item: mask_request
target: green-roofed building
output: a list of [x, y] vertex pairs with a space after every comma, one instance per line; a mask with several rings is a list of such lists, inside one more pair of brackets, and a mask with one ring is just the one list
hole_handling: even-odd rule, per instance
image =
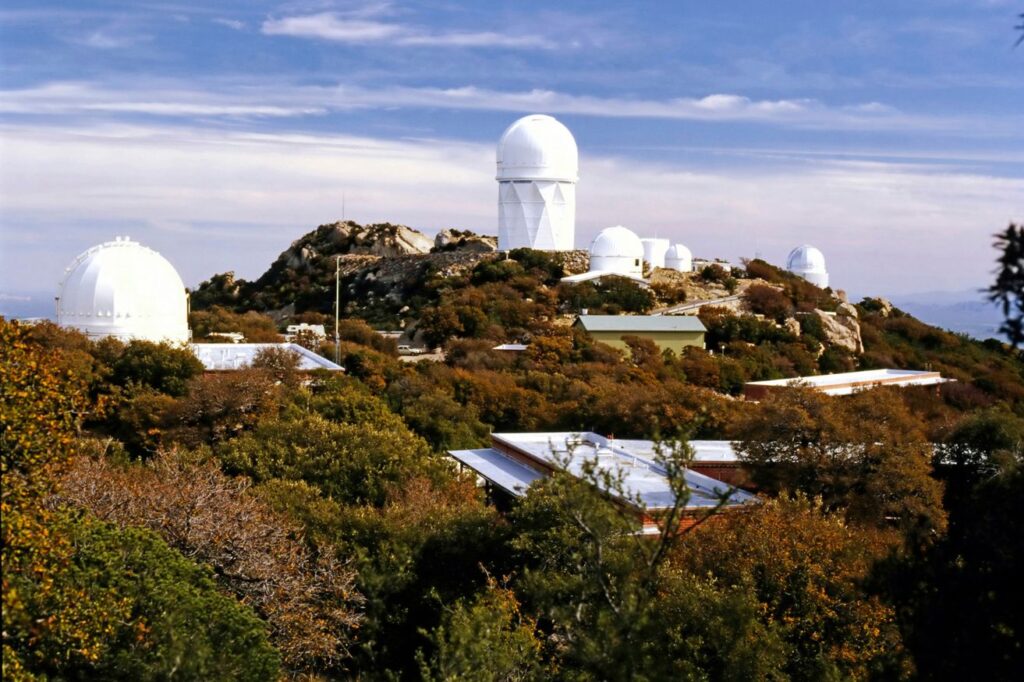
[[593, 339], [617, 348], [623, 349], [627, 346], [622, 339], [626, 336], [634, 336], [652, 340], [659, 348], [672, 350], [677, 354], [690, 346], [704, 348], [706, 328], [698, 318], [693, 316], [646, 316], [616, 315], [579, 315], [573, 325], [586, 331]]

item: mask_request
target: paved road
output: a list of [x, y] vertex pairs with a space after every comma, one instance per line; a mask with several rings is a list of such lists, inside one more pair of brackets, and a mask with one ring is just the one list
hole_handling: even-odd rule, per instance
[[650, 314], [654, 316], [679, 314], [698, 309], [704, 306], [711, 305], [717, 305], [737, 301], [741, 299], [741, 294], [730, 295], [730, 296], [707, 300], [687, 302], [653, 311]]

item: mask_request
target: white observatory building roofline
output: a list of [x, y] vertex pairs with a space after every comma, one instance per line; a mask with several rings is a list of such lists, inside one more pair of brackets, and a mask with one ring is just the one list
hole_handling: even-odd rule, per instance
[[575, 184], [578, 178], [578, 149], [571, 132], [552, 116], [533, 114], [518, 119], [504, 132], [498, 143], [496, 157], [499, 200], [498, 248], [503, 251], [518, 248], [564, 251], [574, 248], [575, 214]]
[[184, 284], [174, 267], [159, 253], [125, 237], [118, 238], [93, 247], [76, 257], [68, 267], [59, 285], [56, 301], [57, 322], [60, 326], [79, 329], [91, 338], [115, 337], [125, 341], [135, 339], [159, 342], [186, 343], [190, 337], [187, 318], [187, 294]]

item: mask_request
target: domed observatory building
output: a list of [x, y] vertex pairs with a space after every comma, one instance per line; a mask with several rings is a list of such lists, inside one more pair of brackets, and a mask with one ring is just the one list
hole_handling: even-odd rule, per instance
[[613, 226], [602, 230], [593, 240], [590, 247], [590, 263], [588, 272], [563, 278], [562, 281], [572, 283], [596, 279], [611, 275], [626, 277], [637, 281], [646, 283], [643, 277], [643, 262], [645, 254], [644, 245], [636, 234], [624, 226]]
[[666, 254], [670, 247], [669, 240], [658, 238], [645, 238], [641, 240], [644, 250], [644, 259], [648, 264], [651, 270], [665, 267], [665, 260]]
[[825, 264], [825, 259], [821, 251], [810, 245], [805, 244], [793, 249], [790, 253], [787, 260], [787, 270], [822, 288], [827, 288], [829, 284], [829, 278]]
[[572, 250], [574, 246], [575, 214], [575, 185], [578, 179], [578, 149], [572, 134], [564, 125], [552, 117], [544, 115], [528, 115], [514, 122], [502, 135], [497, 148], [497, 180], [499, 184], [499, 202], [498, 249], [503, 250], [522, 248], [561, 251]]
[[693, 271], [692, 253], [685, 245], [677, 243], [671, 246], [668, 250], [665, 256], [665, 267], [669, 269], [681, 272], [689, 272]]
[[59, 326], [78, 329], [93, 339], [112, 336], [124, 341], [136, 339], [158, 342], [187, 343], [190, 337], [187, 318], [187, 295], [184, 283], [173, 266], [160, 254], [127, 238], [118, 238], [91, 248], [77, 257], [66, 270], [56, 298], [57, 319]]

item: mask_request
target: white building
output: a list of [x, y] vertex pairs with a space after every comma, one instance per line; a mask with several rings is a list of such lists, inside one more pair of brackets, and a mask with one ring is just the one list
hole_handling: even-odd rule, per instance
[[562, 278], [563, 282], [574, 283], [598, 279], [608, 276], [616, 276], [625, 277], [647, 285], [643, 277], [644, 246], [639, 237], [630, 230], [622, 226], [613, 226], [602, 230], [593, 240], [590, 247], [590, 264], [587, 272]]
[[[491, 448], [447, 451], [452, 458], [475, 472], [490, 486], [515, 497], [522, 497], [532, 484], [559, 471], [586, 478], [588, 470], [596, 472], [597, 480], [591, 480], [613, 499], [640, 516], [642, 533], [657, 533], [657, 512], [672, 508], [677, 501], [666, 470], [659, 461], [657, 447], [650, 441], [613, 439], [589, 432], [579, 433], [553, 432], [549, 433], [514, 433], [492, 434]], [[757, 503], [756, 497], [727, 483], [696, 471], [702, 459], [714, 467], [736, 465], [736, 459], [729, 442], [692, 441], [694, 460], [684, 473], [688, 494], [683, 506], [684, 515], [696, 515], [718, 507], [727, 510], [747, 507]], [[617, 481], [620, 485], [609, 487], [608, 481]]]
[[91, 248], [80, 255], [69, 265], [59, 286], [56, 302], [57, 321], [60, 326], [78, 329], [91, 338], [112, 336], [125, 341], [136, 339], [158, 342], [186, 343], [189, 339], [187, 293], [183, 282], [174, 267], [160, 254], [125, 237], [118, 238]]
[[671, 246], [665, 255], [664, 262], [664, 267], [681, 272], [689, 272], [693, 271], [693, 261], [691, 252], [684, 244], [676, 243]]
[[826, 289], [829, 285], [829, 278], [826, 268], [824, 256], [821, 251], [810, 245], [804, 244], [792, 250], [787, 258], [787, 271], [800, 276], [819, 287]]
[[669, 250], [670, 246], [669, 240], [657, 238], [641, 238], [644, 250], [644, 259], [648, 264], [651, 270], [666, 267], [666, 254]]
[[602, 230], [592, 241], [590, 249], [590, 270], [614, 274], [642, 276], [642, 264], [644, 257], [644, 246], [638, 236], [630, 230], [622, 226], [613, 226]]
[[503, 250], [522, 248], [562, 251], [574, 249], [575, 213], [575, 185], [578, 179], [578, 149], [572, 134], [564, 125], [552, 117], [544, 115], [528, 115], [514, 122], [502, 135], [497, 148], [497, 180], [499, 184], [499, 201], [498, 249]]

